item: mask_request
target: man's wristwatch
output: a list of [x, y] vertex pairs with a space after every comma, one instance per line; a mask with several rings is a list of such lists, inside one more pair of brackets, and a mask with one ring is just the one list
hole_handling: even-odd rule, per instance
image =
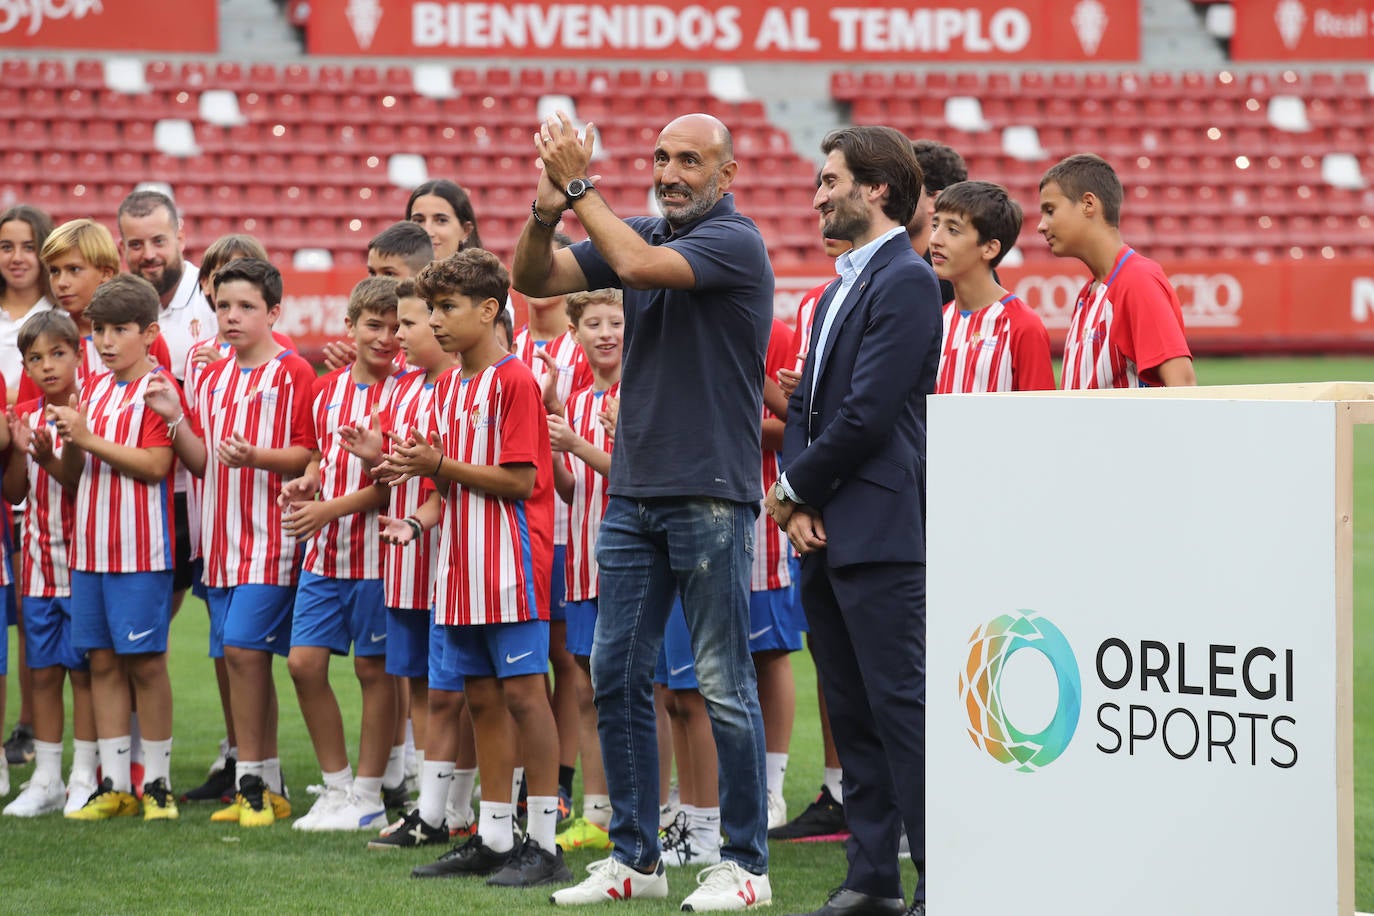
[[564, 191], [570, 205], [585, 196], [588, 191], [596, 189], [590, 180], [582, 178], [575, 178], [570, 181], [565, 188]]
[[780, 480], [774, 482], [771, 493], [774, 499], [781, 504], [795, 504], [794, 500], [790, 497]]

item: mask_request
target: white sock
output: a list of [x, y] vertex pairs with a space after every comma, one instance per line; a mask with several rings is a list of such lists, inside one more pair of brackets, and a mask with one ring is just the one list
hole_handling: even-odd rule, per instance
[[835, 801], [841, 803], [843, 802], [842, 782], [842, 770], [839, 768], [832, 768], [826, 767], [824, 770], [824, 778], [823, 783], [829, 790]]
[[102, 776], [110, 781], [114, 790], [129, 793], [131, 789], [130, 764], [130, 736], [126, 735], [113, 738], [101, 739], [97, 741]]
[[282, 781], [280, 757], [275, 757], [263, 761], [260, 775], [268, 789], [279, 795], [285, 795], [285, 788]]
[[783, 792], [785, 773], [789, 757], [788, 753], [766, 753], [766, 771], [767, 789], [769, 793], [781, 796]]
[[131, 713], [130, 718], [130, 759], [131, 763], [144, 763], [144, 756], [139, 721], [137, 711]]
[[170, 788], [170, 760], [172, 744], [171, 737], [162, 741], [144, 740], [143, 744], [145, 753], [145, 783], [151, 783], [164, 778]]
[[61, 781], [61, 770], [63, 747], [61, 743], [53, 743], [36, 740], [34, 741], [35, 755], [35, 761], [34, 780], [39, 783], [50, 784]]
[[557, 796], [541, 796], [527, 795], [527, 835], [543, 850], [551, 852], [555, 849], [554, 840], [556, 829], [559, 800]]
[[405, 781], [405, 747], [403, 743], [392, 747], [390, 751], [381, 784], [389, 788], [399, 786]]
[[[236, 769], [235, 774], [241, 787], [245, 779], [250, 776], [255, 776], [259, 779], [265, 781], [264, 776], [265, 766], [263, 761], [249, 761], [239, 760], [236, 765]], [[273, 789], [269, 784], [268, 788]]]
[[352, 794], [366, 806], [373, 808], [382, 807], [381, 794], [383, 779], [379, 777], [358, 777], [353, 781]]
[[413, 720], [408, 718], [405, 724], [405, 739], [403, 744], [405, 757], [407, 761], [414, 760], [418, 757], [418, 750], [415, 745], [414, 738]]
[[513, 768], [511, 793], [510, 800], [513, 805], [518, 803], [520, 795], [520, 788], [524, 779], [524, 768], [518, 766]]
[[431, 827], [437, 827], [446, 822], [446, 807], [455, 773], [455, 764], [450, 761], [423, 761], [421, 768], [420, 790], [418, 802], [419, 814], [423, 821]]
[[74, 752], [71, 773], [73, 777], [84, 776], [93, 782], [97, 765], [99, 761], [97, 741], [73, 740]]
[[583, 800], [583, 816], [586, 820], [608, 830], [612, 812], [609, 795], [594, 795], [586, 794]]
[[720, 830], [720, 810], [718, 806], [709, 808], [693, 806], [689, 821], [692, 840], [695, 847], [700, 850], [710, 851], [718, 849], [721, 841]]
[[492, 802], [484, 799], [480, 804], [478, 833], [484, 844], [494, 852], [507, 852], [514, 847], [513, 829], [513, 805], [509, 803]]
[[[477, 774], [477, 769], [461, 769], [455, 768], [450, 785], [447, 806], [454, 809], [460, 813], [471, 812], [473, 790]], [[453, 827], [463, 825], [449, 825]]]
[[346, 766], [342, 770], [334, 772], [322, 772], [324, 783], [327, 788], [335, 788], [347, 792], [351, 789], [354, 781], [351, 766]]

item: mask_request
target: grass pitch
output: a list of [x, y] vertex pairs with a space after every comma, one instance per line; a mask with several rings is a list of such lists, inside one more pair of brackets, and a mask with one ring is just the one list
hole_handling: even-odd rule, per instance
[[[184, 805], [180, 822], [147, 824], [134, 818], [94, 825], [55, 818], [0, 820], [0, 906], [7, 912], [208, 912], [258, 909], [273, 912], [440, 910], [463, 914], [548, 912], [547, 889], [512, 891], [493, 889], [472, 881], [414, 881], [407, 876], [412, 865], [433, 859], [436, 851], [380, 852], [365, 850], [367, 833], [344, 835], [300, 834], [284, 824], [258, 832], [209, 824], [214, 805]], [[1364, 428], [1357, 437], [1355, 695], [1357, 909], [1374, 911], [1374, 429]], [[170, 664], [176, 695], [173, 784], [183, 789], [200, 783], [222, 732], [212, 670], [205, 656], [206, 618], [200, 602], [189, 601], [173, 625]], [[839, 844], [773, 844], [772, 853], [773, 912], [807, 911], [818, 905], [845, 874], [844, 854]], [[1374, 359], [1219, 359], [1199, 361], [1198, 374], [1204, 385], [1374, 379]], [[791, 814], [810, 803], [821, 776], [819, 731], [815, 714], [814, 672], [805, 652], [793, 656], [798, 688], [798, 707], [786, 793]], [[284, 770], [300, 813], [310, 805], [304, 786], [320, 778], [284, 665], [277, 665]], [[343, 710], [350, 748], [356, 748], [358, 692], [347, 661], [335, 659], [335, 687]], [[635, 913], [673, 912], [694, 885], [694, 871], [670, 873], [671, 895], [667, 901], [637, 903]], [[19, 705], [15, 678], [10, 676], [5, 729], [14, 723]], [[597, 855], [583, 853], [567, 857], [576, 878]], [[24, 766], [11, 771], [15, 792], [32, 770]], [[12, 630], [10, 670], [16, 670]]]

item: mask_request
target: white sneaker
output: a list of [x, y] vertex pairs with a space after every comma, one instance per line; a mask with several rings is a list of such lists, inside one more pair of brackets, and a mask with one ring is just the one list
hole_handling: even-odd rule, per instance
[[35, 817], [64, 810], [65, 787], [60, 778], [50, 782], [40, 782], [36, 777], [23, 785], [21, 793], [2, 811], [4, 815], [23, 817]]
[[653, 874], [645, 874], [608, 856], [587, 866], [589, 877], [578, 884], [554, 892], [549, 898], [551, 903], [561, 906], [585, 905], [613, 901], [625, 901], [633, 898], [654, 899], [667, 898], [668, 884], [662, 861], [658, 865]]
[[683, 911], [710, 911], [739, 910], [771, 904], [771, 888], [767, 874], [755, 875], [730, 859], [702, 870], [697, 876], [698, 888], [684, 900], [681, 907]]
[[98, 787], [94, 773], [81, 773], [73, 771], [70, 776], [66, 789], [66, 799], [63, 809], [65, 815], [71, 814], [81, 809], [96, 791]]
[[294, 821], [292, 825], [293, 829], [308, 831], [318, 829], [315, 825], [324, 817], [329, 815], [346, 804], [348, 800], [348, 791], [343, 788], [310, 785], [307, 789], [307, 793], [317, 795], [316, 800], [308, 813]]
[[661, 861], [666, 865], [672, 867], [696, 867], [714, 865], [721, 861], [718, 835], [714, 844], [704, 842], [698, 831], [693, 831], [690, 826], [687, 813], [681, 812], [674, 823], [664, 830], [661, 840]]
[[[311, 822], [310, 826], [304, 829], [323, 831], [375, 830], [386, 825], [386, 809], [380, 802], [367, 802], [352, 794], [345, 796], [341, 804], [332, 805]], [[329, 793], [327, 792], [316, 805], [308, 816], [313, 816], [319, 805], [324, 802]]]
[[781, 794], [770, 791], [767, 794], [767, 829], [771, 830], [787, 824], [787, 809], [785, 800]]
[[659, 829], [662, 830], [667, 828], [673, 824], [681, 810], [680, 806], [673, 802], [670, 797], [669, 802], [661, 806], [659, 810]]

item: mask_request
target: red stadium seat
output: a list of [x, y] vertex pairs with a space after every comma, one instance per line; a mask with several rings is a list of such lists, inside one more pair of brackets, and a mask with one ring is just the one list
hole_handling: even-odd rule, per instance
[[211, 85], [211, 80], [209, 70], [206, 64], [202, 62], [189, 62], [182, 65], [180, 73], [180, 80], [178, 88], [182, 89], [197, 90], [205, 89]]
[[88, 91], [100, 90], [105, 88], [104, 64], [100, 60], [80, 59], [74, 63], [71, 84], [77, 88]]
[[237, 92], [243, 91], [248, 85], [248, 81], [240, 64], [232, 61], [221, 61], [216, 64], [213, 75], [208, 85], [213, 88]]
[[33, 85], [35, 78], [34, 72], [27, 58], [9, 57], [0, 62], [0, 85], [13, 89], [23, 89]]
[[253, 63], [250, 67], [247, 77], [247, 87], [262, 92], [268, 92], [273, 91], [281, 87], [281, 77], [276, 67], [269, 63]]

